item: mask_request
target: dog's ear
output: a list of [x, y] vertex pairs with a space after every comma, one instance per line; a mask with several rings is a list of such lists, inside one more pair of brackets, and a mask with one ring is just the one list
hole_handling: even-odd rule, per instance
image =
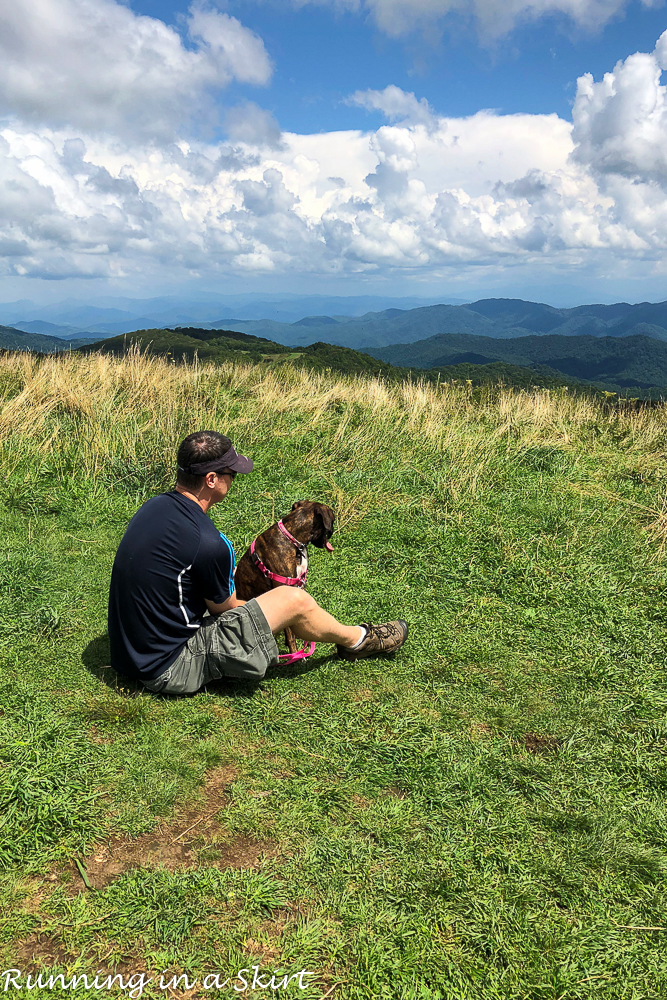
[[293, 511], [303, 506], [310, 505], [313, 501], [305, 500], [296, 501], [292, 506], [291, 510]]
[[322, 518], [323, 528], [328, 538], [334, 533], [334, 524], [335, 516], [333, 511], [329, 506], [322, 504], [318, 504], [318, 514]]
[[332, 549], [327, 540], [334, 534], [334, 514], [331, 508], [323, 504], [315, 503], [314, 508], [313, 529], [311, 538], [311, 542], [318, 547]]

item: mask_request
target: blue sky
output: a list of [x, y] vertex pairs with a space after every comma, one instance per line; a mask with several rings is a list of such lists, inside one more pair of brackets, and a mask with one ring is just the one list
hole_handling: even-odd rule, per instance
[[512, 295], [559, 303], [667, 298], [667, 94], [662, 77], [667, 61], [667, 11], [664, 6], [616, 0], [201, 0], [176, 3], [146, 0], [17, 0], [0, 11], [0, 301], [172, 293], [304, 292], [460, 297]]
[[[554, 113], [569, 118], [579, 76], [589, 71], [598, 79], [634, 51], [650, 52], [667, 25], [667, 11], [662, 4], [652, 8], [634, 1], [598, 29], [579, 26], [563, 15], [546, 16], [534, 23], [520, 23], [508, 36], [481, 42], [475, 27], [459, 18], [448, 26], [440, 24], [429, 41], [421, 31], [394, 39], [381, 32], [367, 15], [317, 6], [292, 8], [283, 0], [250, 1], [232, 0], [223, 7], [262, 37], [276, 68], [267, 90], [234, 84], [225, 92], [224, 102], [245, 97], [271, 110], [284, 130], [302, 132], [379, 127], [383, 118], [346, 105], [345, 99], [356, 90], [382, 89], [391, 83], [427, 99], [439, 113], [450, 116], [467, 116], [487, 107], [505, 113]], [[132, 2], [132, 9], [178, 26], [189, 4], [148, 0]]]

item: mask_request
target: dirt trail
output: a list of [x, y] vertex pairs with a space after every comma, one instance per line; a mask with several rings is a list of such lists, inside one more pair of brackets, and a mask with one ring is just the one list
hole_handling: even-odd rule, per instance
[[240, 835], [230, 840], [224, 837], [225, 832], [216, 817], [228, 801], [227, 792], [237, 773], [230, 767], [220, 767], [209, 773], [204, 789], [204, 801], [197, 804], [196, 808], [182, 810], [176, 818], [139, 837], [118, 836], [96, 846], [91, 854], [79, 859], [85, 873], [85, 878], [74, 861], [70, 867], [73, 877], [72, 889], [77, 893], [85, 888], [101, 889], [124, 872], [132, 869], [162, 866], [171, 871], [197, 865], [199, 852], [204, 848], [212, 848], [204, 863], [209, 866], [224, 868], [253, 868], [262, 856], [275, 854], [275, 845], [265, 843]]

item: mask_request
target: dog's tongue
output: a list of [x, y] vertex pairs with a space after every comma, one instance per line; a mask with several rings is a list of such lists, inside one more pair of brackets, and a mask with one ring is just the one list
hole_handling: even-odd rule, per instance
[[325, 547], [328, 552], [332, 552], [334, 551], [333, 547], [329, 541], [325, 541]]

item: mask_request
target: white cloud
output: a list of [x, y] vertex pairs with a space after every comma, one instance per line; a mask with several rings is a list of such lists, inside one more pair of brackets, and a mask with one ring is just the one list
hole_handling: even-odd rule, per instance
[[573, 114], [573, 138], [577, 144], [576, 159], [586, 164], [598, 175], [616, 175], [640, 181], [654, 181], [663, 185], [667, 180], [667, 88], [660, 83], [662, 71], [667, 68], [667, 30], [659, 39], [653, 54], [637, 53], [618, 63], [612, 72], [606, 73], [602, 81], [595, 83], [591, 74], [587, 73], [579, 79]]
[[116, 0], [13, 0], [0, 5], [0, 114], [11, 115], [22, 121], [53, 126], [66, 125], [92, 132], [132, 135], [163, 139], [175, 136], [175, 130], [189, 118], [193, 108], [201, 114], [203, 95], [236, 79], [254, 84], [265, 84], [271, 76], [271, 64], [261, 39], [234, 18], [195, 2], [190, 9], [187, 25], [194, 48], [187, 48], [176, 31], [156, 18], [138, 15]]
[[580, 79], [571, 124], [555, 115], [497, 115], [485, 110], [462, 120], [440, 116], [424, 101], [395, 87], [353, 95], [356, 104], [383, 111], [390, 122], [376, 130], [300, 135], [281, 132], [270, 115], [253, 105], [242, 106], [230, 120], [230, 142], [209, 145], [189, 139], [147, 146], [130, 132], [106, 136], [82, 127], [34, 127], [18, 120], [0, 131], [0, 274], [49, 277], [141, 275], [143, 279], [259, 273], [330, 275], [357, 274], [437, 276], [481, 269], [595, 270], [610, 276], [638, 263], [648, 272], [661, 270], [667, 249], [667, 95], [659, 76], [667, 57], [667, 32], [652, 53], [631, 55], [597, 83], [588, 74]]
[[259, 107], [253, 102], [246, 101], [228, 110], [225, 116], [227, 133], [231, 141], [253, 146], [266, 147], [273, 149], [281, 148], [282, 144], [280, 126], [272, 114], [266, 110]]
[[356, 91], [348, 100], [349, 104], [359, 106], [369, 110], [380, 110], [390, 122], [399, 121], [411, 124], [420, 123], [430, 127], [434, 122], [433, 111], [425, 98], [417, 99], [413, 93], [408, 93], [394, 85], [390, 85], [381, 91], [374, 90]]
[[[496, 38], [509, 32], [517, 23], [536, 20], [544, 16], [560, 14], [584, 29], [593, 30], [599, 28], [621, 12], [628, 4], [628, 0], [293, 0], [294, 6], [301, 7], [308, 3], [329, 4], [335, 7], [368, 13], [380, 30], [393, 37], [403, 36], [441, 24], [451, 14], [461, 15], [474, 21], [482, 38]], [[657, 6], [659, 0], [642, 0], [644, 7]]]

